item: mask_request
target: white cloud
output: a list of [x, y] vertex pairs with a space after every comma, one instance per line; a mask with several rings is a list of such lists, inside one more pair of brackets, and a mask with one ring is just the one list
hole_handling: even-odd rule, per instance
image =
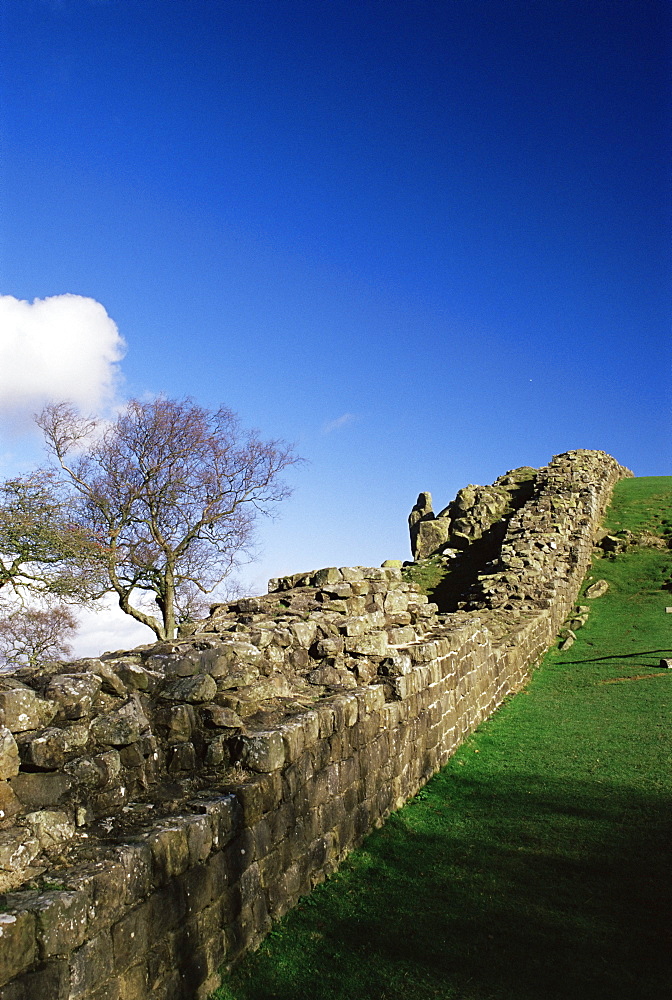
[[138, 645], [149, 643], [156, 641], [154, 634], [150, 629], [121, 611], [113, 595], [108, 595], [99, 602], [95, 610], [80, 609], [76, 613], [79, 624], [79, 630], [71, 644], [73, 657], [95, 657], [106, 651], [131, 649]]
[[345, 413], [334, 420], [324, 424], [323, 427], [323, 433], [327, 434], [339, 429], [354, 421], [356, 418], [352, 413]]
[[0, 415], [14, 425], [22, 426], [49, 401], [69, 400], [86, 413], [98, 413], [112, 402], [120, 375], [118, 365], [125, 352], [125, 345], [116, 325], [100, 303], [90, 298], [69, 293], [29, 302], [0, 294]]

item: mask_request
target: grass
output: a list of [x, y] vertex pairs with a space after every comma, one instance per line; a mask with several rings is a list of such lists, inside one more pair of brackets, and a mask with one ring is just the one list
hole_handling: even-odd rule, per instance
[[[672, 672], [658, 667], [660, 656], [672, 655], [672, 616], [664, 613], [669, 599], [661, 588], [672, 570], [671, 552], [643, 548], [594, 565], [591, 576], [610, 579], [609, 592], [592, 603], [590, 617], [569, 651], [551, 651], [527, 688], [487, 721], [413, 800], [354, 852], [339, 872], [278, 923], [263, 946], [235, 969], [215, 996], [220, 1000], [398, 1000], [436, 998], [446, 1000], [658, 1000], [669, 995], [670, 966], [672, 750]], [[620, 483], [608, 524], [631, 530], [660, 530], [672, 507], [672, 480], [663, 478]]]
[[670, 477], [642, 477], [641, 478], [621, 480], [616, 485], [605, 523], [607, 530], [614, 533], [624, 530], [635, 532], [647, 531], [664, 536], [672, 536], [672, 504], [670, 496]]
[[402, 573], [405, 580], [417, 584], [421, 593], [427, 596], [431, 596], [448, 572], [446, 567], [439, 556], [434, 556], [411, 564], [403, 568]]

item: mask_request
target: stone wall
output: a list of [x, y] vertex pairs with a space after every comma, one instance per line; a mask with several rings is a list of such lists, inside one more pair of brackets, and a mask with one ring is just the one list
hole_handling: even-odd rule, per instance
[[536, 473], [531, 497], [507, 514], [497, 558], [481, 569], [458, 611], [443, 615], [398, 569], [331, 568], [270, 582], [270, 594], [214, 607], [211, 617], [178, 641], [76, 663], [47, 665], [0, 678], [0, 885], [0, 1000], [149, 1000], [205, 998], [218, 984], [217, 970], [263, 939], [272, 922], [334, 869], [371, 829], [418, 790], [472, 730], [525, 681], [573, 608], [614, 481], [628, 472], [601, 452], [570, 452]]

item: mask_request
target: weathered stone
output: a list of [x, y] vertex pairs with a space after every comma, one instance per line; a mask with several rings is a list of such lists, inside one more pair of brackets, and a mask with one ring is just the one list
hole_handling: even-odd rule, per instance
[[86, 745], [89, 737], [88, 724], [77, 724], [63, 728], [47, 728], [28, 741], [22, 743], [22, 750], [27, 763], [36, 767], [48, 770], [55, 770], [63, 766], [68, 756], [76, 752]]
[[131, 663], [125, 663], [119, 665], [116, 670], [123, 687], [131, 690], [144, 691], [150, 690], [151, 684], [151, 676], [150, 672], [139, 664]]
[[22, 732], [40, 729], [51, 721], [56, 713], [57, 707], [54, 703], [39, 697], [32, 689], [18, 685], [7, 690], [0, 689], [0, 719], [12, 733]]
[[383, 675], [395, 677], [404, 675], [410, 673], [413, 668], [411, 657], [407, 654], [402, 654], [398, 653], [391, 656], [387, 656], [381, 661], [379, 672]]
[[365, 635], [347, 637], [345, 641], [345, 650], [349, 653], [364, 655], [383, 656], [388, 652], [388, 641], [386, 632], [378, 632]]
[[30, 967], [38, 955], [35, 937], [35, 919], [33, 914], [24, 911], [13, 914], [9, 913], [0, 913], [0, 988], [4, 985]]
[[154, 830], [147, 838], [151, 851], [159, 883], [167, 881], [185, 871], [189, 862], [189, 855], [188, 842], [185, 830], [181, 824], [176, 823]]
[[306, 671], [311, 661], [310, 655], [307, 649], [300, 647], [292, 650], [289, 654], [289, 664], [294, 671], [301, 672]]
[[23, 771], [10, 780], [11, 787], [23, 805], [29, 809], [37, 809], [59, 804], [60, 800], [71, 790], [73, 783], [72, 778], [67, 774], [56, 772], [31, 773]]
[[[128, 690], [122, 678], [115, 673], [116, 660], [108, 662], [99, 660], [91, 660], [89, 663], [89, 669], [91, 673], [100, 677], [103, 691], [108, 694], [124, 698], [128, 695]], [[126, 661], [122, 660], [121, 662], [124, 667], [132, 665], [131, 661]]]
[[81, 757], [66, 763], [65, 770], [80, 786], [89, 790], [100, 789], [111, 786], [119, 776], [121, 768], [120, 753], [115, 750], [111, 750], [95, 755], [91, 758]]
[[604, 595], [609, 590], [609, 582], [606, 580], [599, 580], [586, 589], [584, 596], [588, 599], [592, 600]]
[[212, 701], [217, 692], [217, 684], [211, 675], [206, 673], [188, 677], [180, 678], [165, 687], [161, 695], [165, 698], [192, 703], [200, 703]]
[[275, 731], [243, 735], [235, 738], [234, 752], [245, 766], [257, 772], [270, 772], [282, 767], [285, 761], [285, 751], [281, 733]]
[[193, 733], [197, 726], [197, 720], [196, 711], [191, 703], [166, 706], [165, 711], [156, 716], [166, 726], [168, 733], [168, 739], [172, 741], [190, 741]]
[[337, 656], [343, 652], [344, 646], [344, 640], [340, 637], [328, 637], [318, 641], [315, 646], [315, 655], [319, 658], [332, 658]]
[[191, 677], [200, 672], [200, 655], [198, 651], [194, 650], [184, 656], [168, 657], [164, 667], [164, 674], [166, 678], [171, 678]]
[[48, 851], [61, 848], [63, 844], [71, 840], [75, 833], [75, 824], [64, 811], [40, 810], [35, 812], [28, 813], [24, 818], [26, 824], [38, 840], [41, 850]]
[[417, 637], [415, 629], [409, 625], [401, 627], [387, 629], [388, 640], [391, 645], [398, 646], [406, 645], [415, 641]]
[[16, 828], [12, 830], [0, 831], [0, 873], [7, 873], [20, 872], [28, 868], [38, 855], [40, 850], [39, 842], [37, 838], [29, 834], [25, 830]]
[[149, 723], [137, 698], [132, 698], [121, 707], [95, 719], [91, 725], [91, 733], [98, 743], [114, 746], [123, 746], [137, 741], [140, 737], [141, 733], [149, 728]]
[[317, 627], [316, 622], [308, 621], [296, 622], [290, 626], [290, 631], [300, 646], [307, 648], [314, 642], [317, 631]]
[[19, 754], [17, 744], [11, 731], [4, 726], [0, 726], [0, 781], [15, 776], [19, 771]]
[[[244, 687], [253, 683], [259, 676], [259, 669], [254, 663], [238, 663], [223, 673], [217, 676], [216, 681], [216, 686], [217, 690], [228, 690], [233, 688]], [[279, 661], [272, 655], [274, 651], [274, 647], [269, 647], [268, 651], [269, 661], [274, 662], [284, 663], [284, 654], [279, 650], [275, 650], [279, 655]]]
[[184, 742], [176, 745], [169, 750], [168, 757], [168, 773], [175, 774], [179, 772], [194, 772], [196, 765], [196, 755], [194, 745], [190, 742]]
[[418, 560], [428, 558], [443, 549], [451, 537], [451, 522], [449, 518], [444, 517], [421, 521], [416, 525], [414, 558]]
[[409, 602], [409, 595], [401, 591], [391, 591], [385, 595], [383, 605], [386, 615], [389, 615], [407, 611]]
[[[126, 1000], [126, 996], [116, 989], [116, 983], [108, 980], [114, 971], [112, 943], [108, 929], [88, 940], [74, 952], [69, 962], [71, 971], [69, 997], [96, 1000]], [[139, 996], [130, 994], [129, 1000], [140, 1000]]]
[[21, 810], [21, 804], [14, 791], [8, 781], [0, 781], [0, 829], [8, 826], [12, 820]]
[[324, 665], [313, 670], [307, 676], [307, 680], [314, 685], [337, 686], [354, 687], [357, 683], [344, 667], [338, 668], [334, 666]]
[[244, 724], [241, 719], [235, 712], [228, 708], [214, 704], [204, 705], [202, 711], [207, 722], [211, 725], [217, 727], [236, 729], [240, 729], [244, 728]]
[[79, 673], [77, 674], [62, 674], [52, 677], [46, 689], [46, 697], [58, 704], [58, 715], [66, 719], [75, 720], [89, 717], [91, 713], [94, 699], [102, 685], [102, 678], [92, 673]]
[[[40, 965], [32, 971], [27, 972], [15, 979], [4, 988], [0, 995], [1, 1000], [32, 1000], [44, 998], [51, 1000], [71, 1000], [70, 982], [71, 982], [69, 965], [64, 959], [53, 959]], [[122, 1000], [118, 997], [107, 997], [98, 995], [92, 1000]]]
[[354, 617], [347, 619], [341, 624], [340, 629], [343, 635], [350, 637], [367, 634], [384, 625], [384, 616], [375, 612], [371, 615], [363, 615]]
[[84, 942], [87, 925], [87, 898], [85, 892], [54, 891], [45, 893], [37, 899], [31, 908], [36, 918], [36, 935], [41, 958], [48, 958], [52, 956], [67, 956]]
[[343, 579], [343, 575], [339, 569], [334, 567], [329, 567], [319, 570], [311, 575], [311, 585], [317, 588], [323, 587], [326, 585], [337, 583]]

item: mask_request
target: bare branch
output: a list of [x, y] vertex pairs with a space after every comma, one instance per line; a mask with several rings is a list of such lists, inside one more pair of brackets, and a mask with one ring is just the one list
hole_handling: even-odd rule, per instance
[[71, 652], [68, 640], [76, 631], [77, 623], [71, 611], [63, 605], [47, 605], [40, 607], [23, 607], [0, 616], [0, 660], [12, 665], [28, 664], [32, 666], [42, 661], [67, 657]]
[[[266, 512], [291, 493], [279, 474], [298, 460], [290, 446], [278, 441], [263, 442], [256, 433], [242, 431], [234, 414], [224, 407], [213, 413], [188, 400], [157, 399], [151, 402], [130, 401], [114, 422], [101, 431], [94, 421], [83, 420], [68, 403], [49, 407], [37, 419], [62, 472], [62, 481], [70, 484], [79, 515], [91, 536], [99, 540], [112, 590], [116, 591], [121, 609], [151, 627], [160, 638], [173, 638], [177, 620], [193, 606], [195, 592], [208, 592], [221, 583], [251, 543], [257, 514]], [[133, 591], [152, 592], [161, 613], [161, 622], [132, 604]]]

